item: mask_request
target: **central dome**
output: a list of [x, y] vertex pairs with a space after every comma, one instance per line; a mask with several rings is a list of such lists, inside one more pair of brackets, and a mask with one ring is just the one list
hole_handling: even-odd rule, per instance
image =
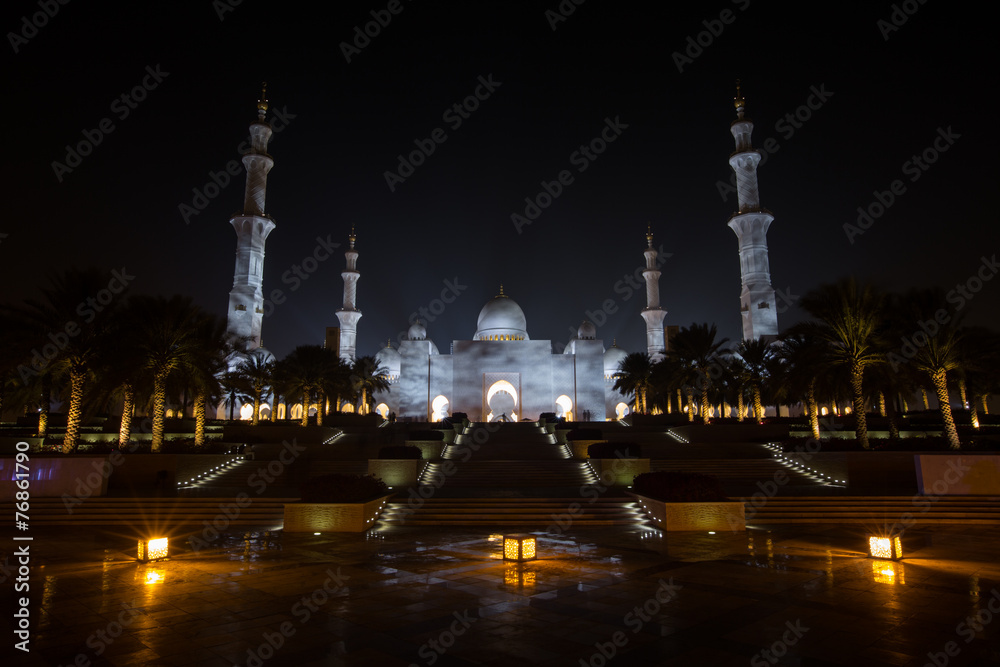
[[474, 340], [488, 341], [528, 340], [526, 329], [526, 320], [523, 312], [516, 302], [504, 295], [502, 288], [500, 294], [492, 299], [484, 306], [479, 315]]

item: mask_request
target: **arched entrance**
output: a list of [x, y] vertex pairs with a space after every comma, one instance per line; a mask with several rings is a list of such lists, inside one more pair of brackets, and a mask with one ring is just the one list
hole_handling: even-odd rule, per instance
[[518, 392], [511, 383], [505, 380], [500, 380], [493, 383], [487, 390], [486, 399], [488, 410], [486, 421], [491, 422], [503, 419], [510, 421], [518, 421]]
[[556, 400], [556, 413], [557, 417], [562, 417], [569, 421], [573, 421], [573, 416], [572, 412], [573, 406], [572, 400], [566, 395], [561, 395]]
[[438, 395], [432, 402], [432, 415], [431, 419], [436, 422], [441, 420], [448, 416], [450, 409], [450, 401], [443, 395]]

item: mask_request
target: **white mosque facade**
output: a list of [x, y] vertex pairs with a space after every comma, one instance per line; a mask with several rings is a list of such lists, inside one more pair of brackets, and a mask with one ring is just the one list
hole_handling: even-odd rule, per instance
[[[481, 309], [472, 339], [452, 341], [449, 354], [441, 354], [419, 320], [396, 349], [389, 344], [376, 355], [390, 383], [390, 391], [375, 394], [375, 409], [385, 417], [433, 422], [458, 411], [477, 421], [536, 419], [541, 413], [554, 413], [574, 420], [597, 421], [623, 417], [629, 410], [629, 399], [613, 389], [614, 376], [627, 353], [613, 345], [607, 349], [590, 321], [582, 323], [576, 336], [561, 353], [554, 352], [552, 340], [531, 340], [524, 311], [502, 290]], [[228, 333], [245, 342], [248, 352], [271, 356], [261, 345], [263, 291], [262, 282], [265, 241], [275, 225], [265, 211], [267, 175], [274, 163], [266, 148], [272, 131], [265, 118], [268, 106], [265, 88], [257, 105], [258, 119], [249, 127], [253, 145], [243, 159], [247, 175], [243, 210], [230, 220], [237, 234], [236, 264], [228, 314]], [[744, 102], [738, 88], [735, 104], [739, 116], [731, 128], [738, 147], [729, 162], [737, 174], [740, 210], [728, 222], [739, 238], [743, 289], [741, 307], [745, 339], [772, 337], [777, 333], [776, 310], [770, 282], [766, 233], [773, 216], [759, 205], [756, 170], [761, 155], [750, 146], [751, 122], [744, 118]], [[352, 227], [343, 275], [343, 302], [336, 314], [340, 323], [340, 356], [349, 363], [355, 360], [360, 312], [357, 307], [359, 277], [357, 239]], [[654, 362], [663, 359], [667, 348], [664, 332], [665, 311], [660, 304], [657, 250], [653, 248], [651, 231], [647, 230], [647, 246], [644, 250], [647, 303], [641, 314], [646, 326], [647, 353]]]

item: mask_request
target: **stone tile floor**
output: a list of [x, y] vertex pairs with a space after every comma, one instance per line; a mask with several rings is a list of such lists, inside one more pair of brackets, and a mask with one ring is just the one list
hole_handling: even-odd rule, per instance
[[[110, 530], [77, 528], [36, 530], [31, 545], [31, 653], [16, 651], [8, 631], [0, 657], [3, 665], [411, 665], [752, 665], [1000, 665], [1000, 533], [993, 527], [933, 527], [905, 534], [903, 563], [865, 559], [862, 530], [807, 527], [715, 534], [668, 534], [628, 527], [570, 530], [559, 536], [539, 536], [540, 559], [521, 565], [500, 560], [500, 545], [487, 528], [445, 529], [393, 527], [362, 534], [295, 534], [231, 531], [205, 549], [194, 550], [180, 536], [171, 540], [171, 559], [148, 564], [136, 563], [134, 537]], [[0, 586], [6, 627], [11, 621], [13, 583], [10, 576]], [[12, 561], [11, 533], [0, 531], [0, 556]]]

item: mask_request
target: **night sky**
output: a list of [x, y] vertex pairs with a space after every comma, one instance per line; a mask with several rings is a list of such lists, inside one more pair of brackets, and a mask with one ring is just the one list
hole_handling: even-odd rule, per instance
[[[803, 317], [795, 301], [812, 288], [852, 274], [889, 290], [966, 284], [997, 251], [996, 79], [989, 21], [954, 3], [904, 3], [913, 16], [880, 2], [861, 6], [742, 2], [666, 4], [664, 13], [592, 0], [551, 26], [558, 2], [402, 3], [399, 14], [386, 14], [387, 2], [331, 3], [319, 13], [303, 3], [67, 3], [36, 33], [21, 18], [41, 11], [35, 1], [4, 5], [5, 211], [0, 228], [0, 264], [6, 302], [31, 296], [50, 273], [72, 266], [125, 270], [136, 292], [191, 295], [201, 306], [224, 316], [232, 283], [236, 237], [227, 220], [243, 203], [243, 172], [186, 221], [182, 208], [239, 154], [264, 79], [272, 108], [286, 119], [268, 147], [276, 162], [268, 181], [267, 212], [278, 225], [267, 241], [264, 293], [280, 288], [286, 298], [263, 322], [263, 343], [280, 358], [298, 344], [320, 343], [340, 304], [347, 233], [354, 224], [359, 238], [359, 354], [371, 354], [406, 331], [410, 316], [457, 282], [459, 296], [427, 325], [429, 336], [446, 354], [452, 340], [472, 338], [478, 313], [500, 287], [523, 307], [531, 339], [551, 339], [558, 351], [590, 310], [600, 336], [630, 351], [644, 350], [643, 294], [622, 280], [642, 264], [647, 222], [667, 254], [660, 285], [667, 326], [714, 321], [723, 337], [740, 338], [737, 237], [725, 224], [737, 205], [730, 187], [734, 80], [741, 78], [756, 147], [775, 146], [758, 171], [762, 204], [776, 216], [767, 240], [782, 329]], [[968, 322], [998, 327], [1000, 278], [961, 302]], [[384, 175], [439, 127], [447, 137], [411, 176], [389, 188]], [[511, 218], [565, 169], [574, 179], [532, 223], [517, 229]], [[859, 236], [844, 231], [898, 179], [896, 200]], [[320, 238], [342, 246], [294, 289], [292, 268], [314, 254]], [[392, 19], [365, 47], [343, 54], [374, 10]], [[86, 133], [101, 140], [70, 172], [53, 167]], [[445, 112], [475, 92], [481, 78], [498, 83], [466, 119]], [[592, 160], [575, 153], [610, 124], [617, 124], [617, 139]], [[146, 80], [140, 103], [120, 98]], [[934, 164], [905, 164], [928, 149]]]

